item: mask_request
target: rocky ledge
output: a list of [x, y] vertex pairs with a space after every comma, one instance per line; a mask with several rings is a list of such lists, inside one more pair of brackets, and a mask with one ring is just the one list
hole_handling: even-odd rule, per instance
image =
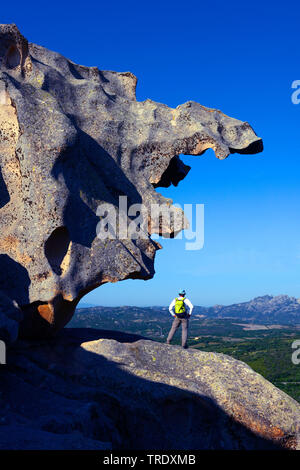
[[0, 368], [1, 382], [0, 411], [0, 448], [5, 449], [281, 449], [299, 449], [300, 405], [243, 363], [223, 354], [210, 353], [163, 344], [123, 333], [96, 330], [64, 329], [56, 338], [35, 342], [17, 342], [8, 350], [8, 364]]

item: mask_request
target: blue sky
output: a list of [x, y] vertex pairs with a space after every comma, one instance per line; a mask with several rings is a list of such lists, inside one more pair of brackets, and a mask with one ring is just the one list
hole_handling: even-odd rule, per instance
[[297, 1], [281, 3], [254, 1], [245, 5], [239, 1], [182, 2], [95, 1], [87, 0], [83, 3], [61, 2], [54, 0], [48, 6], [32, 1], [1, 4], [1, 23], [14, 22], [29, 40], [59, 52], [80, 64], [97, 66], [101, 69], [133, 72], [138, 77], [137, 100], [149, 98], [174, 107], [188, 100], [195, 100], [206, 106], [220, 109], [228, 115], [249, 122], [264, 140], [265, 152], [257, 155], [233, 155], [224, 161], [217, 160], [211, 150], [200, 157], [182, 156], [183, 161], [193, 166], [190, 173], [178, 186], [158, 190], [181, 205], [185, 203], [205, 203], [205, 242], [203, 250], [196, 251], [184, 251], [184, 242], [177, 240], [162, 240], [163, 249], [157, 253], [155, 278], [149, 281], [129, 281], [103, 286], [85, 297], [84, 302], [106, 305], [166, 305], [180, 287], [185, 287], [193, 303], [201, 305], [226, 304], [247, 300], [255, 296], [267, 294], [286, 294], [300, 297], [300, 223], [299, 214], [300, 192], [299, 178], [300, 168], [300, 141], [299, 137], [300, 105], [291, 104], [292, 82], [300, 78], [299, 18], [300, 7]]

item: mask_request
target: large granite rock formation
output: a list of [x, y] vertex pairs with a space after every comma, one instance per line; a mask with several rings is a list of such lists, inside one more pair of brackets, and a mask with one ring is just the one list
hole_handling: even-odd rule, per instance
[[300, 405], [243, 363], [223, 354], [210, 353], [163, 344], [116, 332], [73, 329], [66, 328], [55, 338], [42, 341], [17, 343], [8, 351], [8, 365], [0, 368], [1, 393], [0, 398], [0, 449], [233, 449], [300, 449]]
[[[146, 237], [102, 240], [96, 237], [96, 227], [100, 219], [96, 214], [98, 205], [105, 203], [118, 209], [119, 196], [128, 196], [128, 205], [142, 202], [149, 211], [152, 204], [166, 205], [172, 211], [172, 201], [164, 199], [154, 188], [161, 186], [177, 185], [190, 169], [180, 161], [179, 154], [201, 155], [211, 147], [219, 159], [225, 159], [230, 153], [256, 153], [262, 150], [262, 142], [248, 123], [232, 119], [218, 110], [206, 108], [195, 102], [188, 102], [173, 109], [150, 100], [137, 102], [135, 97], [136, 77], [129, 72], [119, 73], [78, 65], [57, 53], [27, 42], [15, 25], [0, 25], [0, 229], [0, 285], [5, 297], [17, 303], [24, 315], [20, 331], [27, 336], [37, 336], [60, 329], [69, 321], [80, 298], [88, 292], [104, 283], [131, 278], [147, 279], [153, 277], [155, 252], [161, 246], [151, 238], [151, 233], [176, 233], [188, 224], [179, 210], [170, 227], [154, 223], [149, 218]], [[1, 318], [5, 312], [0, 300], [0, 336], [13, 339], [16, 333], [11, 333], [6, 320]], [[125, 214], [126, 222], [132, 220]]]

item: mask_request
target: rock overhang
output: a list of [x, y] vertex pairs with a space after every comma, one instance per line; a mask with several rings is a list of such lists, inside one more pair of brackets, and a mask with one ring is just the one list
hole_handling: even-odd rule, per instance
[[80, 298], [94, 288], [106, 282], [115, 282], [125, 279], [150, 279], [154, 274], [154, 260], [159, 244], [151, 239], [151, 233], [174, 235], [187, 226], [188, 222], [179, 208], [172, 227], [149, 223], [147, 236], [139, 239], [101, 240], [96, 236], [97, 208], [102, 204], [109, 204], [117, 210], [120, 196], [126, 196], [129, 205], [142, 204], [150, 211], [153, 205], [163, 206], [173, 212], [172, 203], [155, 190], [161, 186], [177, 185], [187, 174], [190, 168], [180, 160], [180, 154], [201, 155], [211, 147], [219, 159], [224, 159], [233, 153], [256, 153], [262, 150], [262, 142], [249, 124], [229, 117], [218, 110], [210, 109], [191, 101], [174, 109], [151, 100], [137, 102], [135, 94], [137, 78], [129, 72], [119, 73], [78, 65], [58, 53], [27, 42], [15, 25], [0, 25], [0, 75], [1, 111], [7, 124], [1, 128], [1, 180], [5, 191], [1, 192], [0, 210], [2, 234], [0, 244], [4, 263], [9, 274], [1, 279], [3, 293], [23, 307], [25, 318], [23, 325], [24, 334], [44, 330], [56, 331], [68, 322]]

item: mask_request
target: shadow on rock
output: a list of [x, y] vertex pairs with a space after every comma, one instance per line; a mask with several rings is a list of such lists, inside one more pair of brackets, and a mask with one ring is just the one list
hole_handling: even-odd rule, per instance
[[[0, 370], [1, 384], [0, 412], [1, 416], [0, 445], [2, 449], [142, 449], [168, 450], [177, 449], [191, 450], [200, 449], [281, 449], [285, 444], [284, 439], [274, 442], [253, 432], [230, 416], [209, 396], [165, 383], [169, 370], [155, 369], [155, 361], [160, 359], [157, 355], [183, 354], [179, 348], [143, 340], [138, 336], [119, 332], [88, 329], [66, 329], [57, 337], [47, 341], [25, 342], [16, 343], [8, 352], [8, 365]], [[152, 354], [153, 364], [144, 362], [145, 349]], [[185, 367], [182, 363], [181, 374], [186, 379]], [[196, 355], [195, 349], [183, 353]], [[174, 383], [178, 372], [177, 368], [174, 372]], [[172, 382], [172, 377], [167, 379]]]

